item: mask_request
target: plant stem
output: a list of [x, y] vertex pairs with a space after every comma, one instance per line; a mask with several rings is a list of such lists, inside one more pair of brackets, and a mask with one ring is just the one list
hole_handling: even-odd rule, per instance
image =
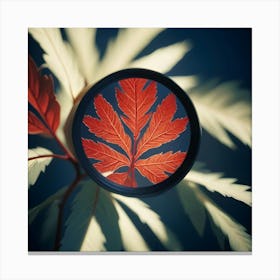
[[85, 177], [86, 177], [86, 174], [81, 174], [78, 162], [68, 151], [54, 133], [54, 138], [56, 139], [58, 143], [65, 152], [68, 159], [72, 164], [75, 170], [76, 175], [75, 178], [71, 184], [66, 191], [59, 205], [59, 210], [57, 222], [56, 232], [54, 250], [59, 251], [62, 232], [62, 227], [64, 211], [65, 203], [66, 205], [67, 200], [80, 181], [81, 180]]
[[136, 139], [134, 138], [133, 148], [133, 152], [132, 167], [132, 186], [135, 187], [136, 187], [135, 171], [135, 161], [136, 147], [137, 149], [136, 144]]
[[[55, 157], [60, 158], [62, 158], [71, 162], [75, 170], [76, 175], [75, 178], [66, 191], [59, 205], [59, 209], [57, 223], [55, 239], [54, 250], [58, 251], [60, 247], [61, 236], [62, 232], [62, 225], [64, 212], [64, 208], [67, 200], [81, 179], [82, 179], [86, 176], [85, 174], [81, 174], [78, 161], [77, 160], [67, 149], [57, 136], [55, 132], [51, 129], [45, 120], [43, 114], [41, 113], [42, 118], [44, 123], [55, 140], [65, 154], [66, 155], [55, 155]], [[41, 156], [37, 157], [38, 158]]]
[[66, 155], [52, 154], [48, 154], [50, 155], [41, 155], [28, 158], [28, 161], [37, 159], [41, 158], [45, 158], [49, 157], [61, 159], [65, 160], [69, 160], [69, 157]]
[[55, 133], [52, 133], [53, 136], [56, 141], [63, 151], [68, 157], [70, 161], [78, 163], [77, 162], [77, 161], [73, 156], [66, 148], [62, 142], [60, 140]]
[[81, 180], [86, 176], [85, 174], [81, 174], [78, 161], [76, 160], [66, 148], [56, 135], [55, 133], [51, 133], [61, 148], [65, 153], [68, 159], [72, 164], [75, 170], [76, 174], [74, 181], [71, 184], [66, 191], [59, 205], [59, 210], [57, 222], [56, 232], [54, 250], [58, 251], [60, 247], [60, 244], [62, 232], [62, 227], [64, 211], [65, 203], [66, 205], [67, 200], [80, 181]]
[[130, 187], [135, 187], [137, 186], [136, 182], [135, 173], [135, 156], [137, 148], [137, 141], [135, 136], [133, 139], [133, 141], [132, 156], [131, 160], [131, 164], [129, 170], [129, 176], [130, 182], [128, 183], [132, 186]]
[[62, 232], [62, 225], [64, 212], [64, 208], [67, 201], [72, 192], [78, 184], [80, 180], [82, 180], [85, 176], [86, 178], [86, 174], [82, 174], [78, 173], [77, 172], [76, 177], [72, 183], [68, 188], [65, 193], [59, 205], [59, 210], [57, 222], [56, 232], [54, 250], [57, 251], [58, 251], [60, 247], [60, 244]]

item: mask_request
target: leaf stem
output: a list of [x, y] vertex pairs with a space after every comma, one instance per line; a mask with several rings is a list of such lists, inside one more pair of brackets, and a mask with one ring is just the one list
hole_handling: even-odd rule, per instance
[[52, 154], [49, 154], [45, 155], [41, 155], [28, 158], [28, 161], [37, 159], [41, 158], [45, 158], [49, 157], [61, 159], [65, 160], [69, 160], [69, 157], [66, 155]]
[[65, 154], [66, 155], [57, 155], [54, 157], [61, 158], [62, 158], [71, 162], [75, 170], [76, 175], [75, 178], [71, 184], [66, 191], [59, 205], [59, 210], [58, 214], [56, 231], [54, 249], [56, 251], [58, 251], [60, 247], [60, 243], [62, 231], [62, 225], [64, 212], [64, 208], [67, 200], [77, 185], [78, 185], [79, 181], [86, 177], [86, 174], [81, 174], [79, 164], [77, 160], [64, 145], [57, 136], [55, 132], [50, 128], [48, 124], [42, 116], [43, 122], [44, 123], [55, 140]]
[[131, 185], [131, 187], [136, 187], [137, 185], [135, 175], [135, 156], [137, 149], [137, 144], [136, 140], [137, 141], [135, 137], [134, 136], [133, 141], [132, 154], [131, 163], [129, 169], [129, 185]]
[[57, 222], [56, 232], [54, 250], [59, 251], [62, 232], [62, 227], [64, 211], [65, 203], [66, 205], [67, 200], [71, 194], [78, 184], [80, 180], [81, 180], [88, 175], [84, 174], [81, 174], [81, 173], [78, 161], [73, 157], [63, 144], [58, 138], [54, 132], [53, 135], [54, 138], [65, 153], [67, 158], [72, 164], [75, 170], [76, 175], [75, 178], [71, 184], [66, 191], [59, 205], [59, 210]]
[[64, 145], [60, 140], [55, 133], [52, 133], [52, 134], [54, 138], [65, 154], [66, 154], [70, 161], [72, 161], [74, 163], [78, 163], [78, 162], [72, 154], [68, 151]]
[[82, 180], [85, 176], [86, 178], [86, 174], [81, 174], [79, 170], [76, 174], [76, 178], [74, 180], [68, 188], [64, 194], [59, 205], [59, 210], [57, 222], [56, 232], [54, 250], [57, 251], [58, 251], [60, 247], [60, 244], [62, 232], [62, 225], [63, 221], [64, 209], [66, 203], [73, 190], [75, 189], [81, 179]]

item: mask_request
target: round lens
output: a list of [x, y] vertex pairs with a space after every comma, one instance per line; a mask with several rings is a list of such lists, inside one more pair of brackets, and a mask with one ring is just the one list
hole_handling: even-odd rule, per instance
[[96, 84], [85, 94], [78, 107], [74, 118], [72, 131], [73, 141], [77, 156], [83, 167], [94, 181], [110, 191], [129, 196], [143, 196], [157, 193], [170, 188], [182, 180], [192, 166], [198, 149], [200, 137], [200, 129], [198, 119], [193, 105], [185, 92], [171, 80], [159, 73], [143, 69], [127, 69], [109, 75]]

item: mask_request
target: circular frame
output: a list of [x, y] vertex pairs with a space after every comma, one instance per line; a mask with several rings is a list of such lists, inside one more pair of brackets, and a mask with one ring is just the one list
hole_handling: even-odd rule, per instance
[[[72, 139], [77, 158], [90, 177], [98, 184], [109, 191], [127, 196], [142, 197], [158, 194], [171, 188], [180, 182], [184, 178], [191, 168], [195, 160], [199, 148], [201, 131], [197, 114], [192, 102], [188, 96], [175, 82], [163, 75], [157, 72], [151, 70], [135, 68], [123, 70], [110, 74], [98, 82], [89, 89], [80, 102], [76, 111], [73, 122], [72, 131]], [[188, 115], [191, 133], [190, 142], [186, 157], [181, 165], [177, 170], [166, 179], [159, 183], [144, 187], [134, 188], [125, 187], [108, 180], [90, 165], [87, 157], [82, 146], [80, 130], [84, 114], [89, 102], [91, 102], [94, 96], [101, 92], [101, 90], [110, 84], [128, 78], [143, 78], [155, 81], [165, 86], [180, 100]]]

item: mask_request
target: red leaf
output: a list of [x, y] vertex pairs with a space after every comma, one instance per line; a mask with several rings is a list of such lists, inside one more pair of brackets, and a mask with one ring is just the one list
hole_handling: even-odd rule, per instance
[[129, 79], [121, 80], [119, 83], [121, 90], [116, 87], [116, 96], [119, 107], [125, 115], [121, 118], [131, 131], [133, 133], [134, 139], [137, 139], [141, 130], [146, 124], [151, 116], [147, 113], [156, 100], [156, 83], [152, 82], [144, 89], [143, 89], [147, 81], [146, 79], [136, 78], [131, 78]]
[[114, 182], [121, 185], [128, 187], [132, 187], [133, 188], [137, 186], [136, 183], [136, 181], [130, 176], [132, 175], [128, 173], [130, 172], [115, 172], [117, 173], [113, 173], [108, 176], [107, 175], [107, 179], [109, 179]]
[[88, 158], [93, 158], [100, 161], [98, 163], [94, 163], [93, 165], [98, 171], [102, 173], [110, 171], [114, 171], [121, 167], [125, 166], [129, 166], [129, 160], [127, 157], [113, 149], [107, 145], [100, 142], [95, 142], [91, 140], [82, 138], [82, 144], [85, 152]]
[[99, 118], [94, 118], [90, 116], [84, 116], [83, 122], [89, 129], [89, 131], [99, 137], [108, 142], [119, 145], [126, 153], [129, 158], [131, 155], [131, 140], [129, 136], [125, 132], [123, 126], [120, 119], [118, 115], [114, 110], [110, 103], [101, 95], [98, 95], [94, 100], [94, 104], [97, 114]]
[[152, 114], [151, 120], [148, 127], [140, 141], [137, 148], [136, 159], [140, 157], [143, 153], [153, 148], [155, 148], [174, 140], [179, 137], [179, 136], [186, 128], [188, 121], [187, 117], [179, 119], [172, 120], [176, 112], [177, 107], [176, 104], [176, 98], [174, 94], [169, 94], [162, 102], [157, 108], [156, 112]]
[[[54, 134], [60, 122], [60, 107], [55, 97], [54, 92], [53, 80], [52, 80], [51, 76], [44, 75], [42, 76], [36, 66], [32, 59], [29, 56], [28, 63], [28, 101], [41, 116], [45, 124], [49, 129]], [[39, 123], [42, 121], [38, 119]]]
[[[174, 173], [184, 160], [187, 152], [176, 152], [170, 151], [163, 154], [155, 154], [146, 159], [139, 159], [139, 157], [149, 150], [160, 146], [176, 139], [186, 128], [188, 121], [187, 117], [173, 120], [177, 110], [176, 101], [176, 97], [173, 93], [168, 95], [157, 108], [154, 113], [149, 113], [149, 111], [156, 101], [156, 83], [152, 82], [145, 87], [147, 80], [143, 79], [126, 79], [119, 82], [121, 89], [116, 89], [116, 97], [119, 107], [124, 115], [122, 119], [133, 134], [132, 140], [126, 132], [119, 116], [110, 103], [100, 94], [94, 98], [94, 105], [98, 118], [93, 117], [88, 115], [83, 118], [83, 122], [88, 128], [90, 132], [109, 143], [105, 144], [87, 139], [83, 139], [83, 146], [87, 157], [95, 159], [99, 161], [93, 165], [100, 173], [113, 172], [107, 178], [112, 181], [123, 186], [132, 187], [137, 187], [137, 182], [139, 174], [134, 172], [136, 168], [142, 176], [145, 177], [153, 183], [157, 183], [167, 178], [170, 174]], [[118, 145], [127, 154], [125, 155], [115, 150], [111, 144]], [[128, 167], [127, 171], [118, 171], [122, 167]], [[143, 135], [141, 133], [143, 129], [147, 124], [147, 128]]]
[[48, 129], [47, 128], [35, 114], [30, 111], [28, 113], [28, 133], [31, 134], [48, 134], [50, 133]]
[[186, 152], [178, 152], [174, 153], [170, 152], [157, 154], [150, 157], [146, 159], [140, 159], [136, 162], [135, 166], [142, 176], [146, 177], [148, 179], [153, 183], [158, 183], [164, 180], [169, 176], [166, 172], [169, 173], [173, 174], [182, 163], [184, 160], [186, 156]]

